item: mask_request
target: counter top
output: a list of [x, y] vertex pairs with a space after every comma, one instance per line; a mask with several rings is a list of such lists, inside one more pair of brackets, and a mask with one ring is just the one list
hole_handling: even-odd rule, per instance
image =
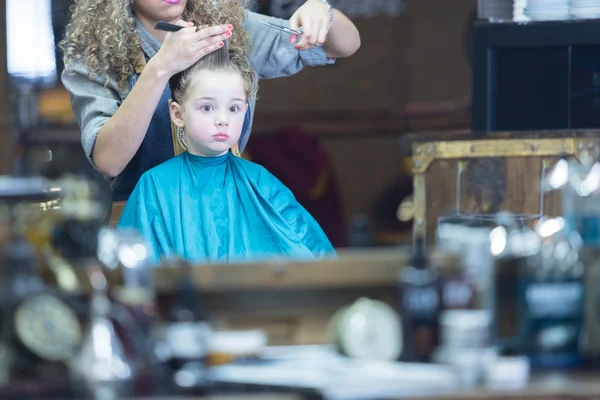
[[[600, 371], [596, 372], [576, 373], [548, 372], [549, 373], [535, 373], [532, 377], [530, 382], [525, 388], [505, 389], [497, 389], [479, 388], [461, 391], [444, 396], [444, 400], [474, 399], [488, 400], [521, 399], [525, 400], [534, 399], [596, 399], [600, 398]], [[420, 397], [419, 400], [428, 399], [437, 399], [438, 397], [433, 396], [429, 397]]]

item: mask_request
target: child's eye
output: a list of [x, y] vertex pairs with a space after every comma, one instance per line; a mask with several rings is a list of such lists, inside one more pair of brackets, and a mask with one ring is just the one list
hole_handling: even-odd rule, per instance
[[200, 107], [201, 110], [205, 112], [209, 112], [213, 110], [213, 107], [210, 105], [204, 105]]
[[231, 106], [230, 109], [231, 112], [236, 112], [240, 111], [240, 107], [238, 106]]

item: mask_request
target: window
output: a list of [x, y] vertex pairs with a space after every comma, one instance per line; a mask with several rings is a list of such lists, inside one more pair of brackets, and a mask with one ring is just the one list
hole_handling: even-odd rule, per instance
[[51, 13], [51, 0], [6, 0], [7, 24], [7, 50], [8, 74], [14, 77], [36, 80], [55, 80], [56, 66]]

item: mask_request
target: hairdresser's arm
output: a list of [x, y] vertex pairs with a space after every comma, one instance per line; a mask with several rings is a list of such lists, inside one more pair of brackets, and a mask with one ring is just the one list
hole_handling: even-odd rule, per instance
[[356, 27], [351, 20], [338, 10], [333, 10], [333, 19], [323, 45], [325, 51], [328, 56], [334, 58], [344, 58], [352, 55], [361, 47], [361, 41], [358, 29]]
[[92, 158], [97, 169], [104, 175], [111, 178], [119, 175], [131, 160], [141, 145], [163, 91], [168, 82], [169, 75], [158, 68], [151, 60], [144, 69], [138, 80], [131, 91], [116, 111], [99, 130], [93, 147]]
[[329, 22], [330, 16], [328, 7], [321, 0], [307, 0], [305, 4], [298, 9], [292, 16], [289, 23], [291, 28], [296, 29], [302, 27], [304, 33], [296, 45], [296, 49], [301, 50], [307, 50], [318, 44], [322, 45], [328, 57], [333, 58], [343, 58], [348, 57], [355, 53], [359, 48], [361, 44], [360, 36], [358, 31], [354, 24], [342, 13], [338, 10], [333, 9], [333, 19], [331, 23]]
[[326, 65], [335, 63], [335, 59], [327, 56], [322, 47], [314, 47], [305, 51], [298, 51], [290, 41], [291, 35], [269, 27], [259, 22], [264, 20], [279, 25], [288, 25], [288, 20], [248, 12], [245, 21], [245, 28], [251, 38], [251, 50], [248, 55], [249, 61], [258, 74], [260, 79], [269, 79], [294, 75], [306, 67]]

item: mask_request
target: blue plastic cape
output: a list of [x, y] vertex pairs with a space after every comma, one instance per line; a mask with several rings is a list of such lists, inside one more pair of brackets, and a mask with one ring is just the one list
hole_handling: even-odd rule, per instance
[[143, 175], [129, 198], [118, 225], [120, 227], [133, 227], [139, 229], [150, 242], [154, 260], [158, 261], [162, 257], [178, 256], [195, 263], [209, 262], [214, 263], [257, 261], [273, 258], [312, 259], [336, 255], [333, 247], [318, 223], [297, 201], [291, 191], [269, 172], [261, 166], [228, 153], [219, 157], [205, 157], [193, 155], [186, 152], [148, 171]]

